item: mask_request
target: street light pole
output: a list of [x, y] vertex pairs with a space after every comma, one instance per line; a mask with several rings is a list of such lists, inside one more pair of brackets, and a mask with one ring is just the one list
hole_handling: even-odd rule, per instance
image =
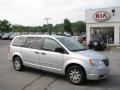
[[50, 34], [49, 28], [49, 24], [48, 21], [52, 18], [45, 18], [45, 20], [47, 21], [47, 25], [49, 36]]

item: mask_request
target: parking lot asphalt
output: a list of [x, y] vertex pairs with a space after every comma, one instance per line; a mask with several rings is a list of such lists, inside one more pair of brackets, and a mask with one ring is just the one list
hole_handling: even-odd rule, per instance
[[120, 90], [120, 48], [108, 48], [107, 50], [103, 51], [97, 51], [99, 52], [107, 56], [108, 56], [109, 59], [111, 64], [111, 70], [108, 77], [102, 80], [92, 81], [87, 80], [85, 84], [83, 85], [74, 85], [70, 83], [66, 80], [64, 76], [56, 74], [43, 71], [35, 69], [29, 68], [25, 68], [25, 70], [20, 72], [14, 70], [11, 62], [9, 61], [7, 56], [9, 44], [11, 42], [7, 40], [0, 40], [0, 90]]

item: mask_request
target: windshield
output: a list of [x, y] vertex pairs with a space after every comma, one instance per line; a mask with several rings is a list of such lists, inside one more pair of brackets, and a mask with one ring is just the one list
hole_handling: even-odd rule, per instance
[[86, 50], [86, 49], [83, 45], [73, 38], [67, 37], [57, 37], [57, 38], [68, 50], [73, 51], [79, 51]]

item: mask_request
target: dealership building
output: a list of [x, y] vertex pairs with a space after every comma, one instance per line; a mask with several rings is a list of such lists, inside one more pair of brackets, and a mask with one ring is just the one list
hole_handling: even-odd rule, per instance
[[86, 25], [87, 41], [87, 45], [94, 34], [98, 34], [96, 35], [101, 36], [107, 37], [106, 38], [107, 45], [120, 45], [120, 6], [118, 7], [103, 8], [95, 9], [89, 9], [85, 11]]

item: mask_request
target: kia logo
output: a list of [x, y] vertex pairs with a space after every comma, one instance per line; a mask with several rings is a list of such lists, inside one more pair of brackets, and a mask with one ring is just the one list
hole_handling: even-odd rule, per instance
[[94, 19], [100, 22], [108, 20], [110, 18], [110, 14], [108, 12], [104, 11], [99, 11], [95, 13], [93, 17], [94, 17]]

